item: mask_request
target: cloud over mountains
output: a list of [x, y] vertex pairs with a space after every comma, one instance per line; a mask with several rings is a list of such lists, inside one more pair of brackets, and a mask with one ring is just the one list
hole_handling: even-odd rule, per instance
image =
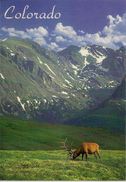
[[82, 30], [78, 30], [78, 32], [76, 32], [72, 26], [66, 26], [61, 22], [57, 23], [53, 31], [51, 32], [50, 32], [45, 28], [42, 26], [37, 27], [39, 28], [31, 28], [24, 30], [18, 30], [14, 28], [10, 28], [2, 27], [1, 30], [1, 34], [5, 33], [5, 36], [13, 37], [17, 37], [25, 39], [27, 38], [32, 40], [38, 43], [42, 46], [44, 46], [56, 51], [58, 51], [70, 45], [84, 46], [88, 44], [94, 44], [101, 45], [107, 47], [109, 47], [115, 49], [119, 48], [121, 46], [126, 46], [126, 13], [124, 13], [122, 17], [118, 15], [115, 17], [111, 16], [113, 15], [109, 15], [107, 16], [108, 22], [108, 24], [104, 26], [103, 30], [95, 33], [94, 34], [86, 33]]

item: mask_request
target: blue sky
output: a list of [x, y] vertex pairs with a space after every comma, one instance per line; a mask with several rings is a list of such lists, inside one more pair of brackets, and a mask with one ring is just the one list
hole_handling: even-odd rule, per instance
[[[43, 46], [47, 47], [53, 50], [57, 49], [58, 50], [62, 49], [72, 44], [80, 46], [84, 46], [88, 44], [95, 44], [102, 45], [107, 47], [116, 48], [126, 44], [126, 0], [0, 0], [2, 14], [0, 23], [1, 27], [0, 33], [1, 37], [12, 37], [29, 38]], [[8, 20], [4, 18], [4, 14], [8, 7], [12, 6], [12, 5], [16, 7], [13, 13], [13, 17], [17, 12], [22, 12], [25, 5], [29, 5], [27, 12], [45, 12], [47, 13], [51, 11], [53, 6], [56, 5], [56, 12], [61, 12], [61, 18], [48, 20], [38, 19], [33, 18], [29, 20], [27, 19], [20, 19], [18, 20], [14, 18]]]

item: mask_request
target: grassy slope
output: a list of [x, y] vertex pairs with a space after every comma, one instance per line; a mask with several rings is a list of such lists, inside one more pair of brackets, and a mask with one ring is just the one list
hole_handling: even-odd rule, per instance
[[94, 156], [89, 156], [89, 158], [88, 162], [84, 161], [81, 161], [81, 158], [79, 158], [75, 161], [66, 160], [66, 155], [64, 152], [60, 151], [52, 150], [54, 151], [28, 151], [30, 152], [22, 151], [0, 151], [1, 158], [0, 161], [1, 162], [0, 167], [0, 177], [1, 179], [12, 180], [124, 180], [125, 178], [124, 161], [124, 152], [120, 151], [107, 151], [102, 150], [101, 153], [101, 160], [99, 159], [95, 160]]
[[0, 117], [0, 126], [2, 135], [2, 139], [0, 149], [4, 149], [31, 150], [40, 150], [44, 149], [45, 150], [52, 149], [52, 150], [56, 149], [60, 149], [60, 142], [66, 138], [67, 137], [70, 142], [73, 142], [73, 147], [75, 147], [79, 145], [82, 141], [93, 141], [99, 143], [102, 149], [124, 149], [124, 134], [121, 133], [116, 131], [115, 132], [108, 129], [99, 128], [95, 128], [71, 126], [63, 125], [39, 123], [38, 122], [26, 121], [19, 120], [15, 118]]

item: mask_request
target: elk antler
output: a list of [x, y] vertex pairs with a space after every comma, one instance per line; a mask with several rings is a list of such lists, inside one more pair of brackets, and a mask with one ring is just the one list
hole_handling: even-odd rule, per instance
[[65, 141], [61, 142], [62, 144], [62, 146], [61, 147], [67, 151], [68, 151], [70, 155], [72, 151], [71, 147], [73, 146], [71, 145], [68, 146], [68, 144], [66, 144], [68, 140], [67, 139], [66, 137]]

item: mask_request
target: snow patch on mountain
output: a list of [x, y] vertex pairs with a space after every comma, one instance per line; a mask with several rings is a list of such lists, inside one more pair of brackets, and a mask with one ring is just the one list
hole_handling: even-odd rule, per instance
[[87, 58], [85, 56], [84, 63], [84, 67], [90, 63], [87, 62]]
[[25, 101], [29, 104], [30, 104], [30, 101], [29, 100]]
[[81, 49], [79, 51], [80, 54], [85, 57], [89, 56], [89, 55], [96, 59], [96, 63], [100, 63], [107, 57], [105, 55], [98, 51], [97, 51], [94, 53], [93, 54], [90, 50], [89, 51], [87, 47], [81, 47]]
[[113, 81], [109, 81], [110, 84], [115, 82]]
[[44, 63], [44, 64], [52, 74], [56, 76], [56, 75], [53, 71], [48, 65], [49, 64]]
[[72, 86], [71, 82], [66, 79], [65, 80], [66, 84], [67, 82], [72, 88]]
[[39, 57], [37, 55], [37, 59], [38, 59], [40, 64], [44, 64], [43, 63]]
[[47, 103], [47, 100], [45, 99], [43, 99], [44, 103]]
[[48, 76], [53, 79], [55, 78], [51, 75]]
[[64, 84], [60, 85], [65, 88], [68, 88], [68, 86]]
[[81, 74], [84, 68], [88, 65], [90, 64], [87, 62], [87, 57], [85, 57], [84, 61], [84, 65], [82, 69], [81, 70], [80, 74]]
[[64, 97], [67, 99], [68, 99], [71, 97], [69, 96]]
[[24, 56], [22, 57], [26, 60], [28, 59]]
[[6, 41], [7, 39], [8, 38], [4, 38], [3, 40], [2, 38], [2, 42]]
[[5, 78], [2, 73], [0, 73], [0, 77], [4, 80]]
[[79, 68], [73, 64], [71, 62], [71, 67], [76, 70], [79, 70]]
[[100, 63], [107, 57], [105, 55], [99, 52], [96, 53], [99, 53], [95, 55], [97, 56], [91, 55], [95, 57], [93, 58], [96, 58], [96, 63]]
[[52, 95], [52, 98], [59, 98], [55, 95]]
[[76, 80], [68, 73], [67, 74], [72, 80]]
[[60, 92], [65, 95], [68, 95], [68, 93], [64, 91]]
[[84, 47], [81, 47], [80, 51], [79, 52], [81, 55], [87, 57], [90, 53], [88, 49]]
[[11, 56], [15, 56], [15, 54], [11, 52], [11, 54], [10, 52]]
[[79, 69], [78, 66], [74, 65], [75, 64], [70, 63], [70, 65], [72, 68], [75, 75], [77, 75]]
[[17, 96], [17, 99], [21, 106], [24, 111], [25, 111], [25, 107], [23, 103], [22, 104], [21, 100], [19, 96]]
[[37, 104], [40, 104], [40, 101], [39, 101], [35, 99], [34, 98], [34, 102]]
[[7, 49], [11, 52], [14, 52], [8, 47], [5, 48]]
[[74, 69], [74, 74], [77, 75], [79, 73], [75, 70]]

